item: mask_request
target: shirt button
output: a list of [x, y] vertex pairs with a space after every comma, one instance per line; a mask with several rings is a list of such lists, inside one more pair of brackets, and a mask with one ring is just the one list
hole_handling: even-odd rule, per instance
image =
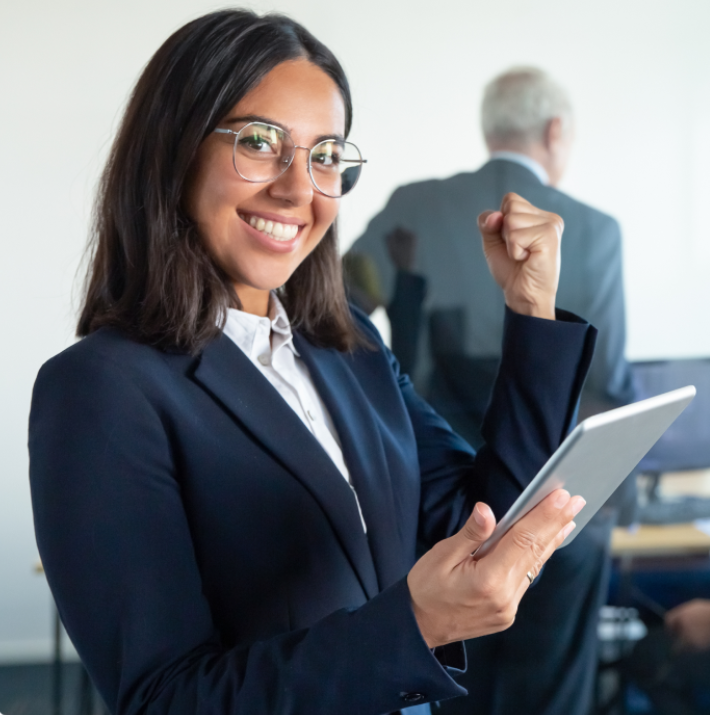
[[421, 693], [400, 693], [400, 696], [406, 703], [411, 704], [419, 703], [425, 700], [425, 695]]
[[270, 355], [266, 353], [263, 354], [258, 356], [258, 360], [262, 365], [267, 366], [270, 364], [271, 360]]

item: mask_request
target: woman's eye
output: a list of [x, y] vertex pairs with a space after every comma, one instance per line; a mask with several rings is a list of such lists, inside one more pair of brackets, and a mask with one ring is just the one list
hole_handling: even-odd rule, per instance
[[274, 149], [268, 140], [257, 135], [240, 138], [240, 145], [244, 147], [245, 149], [257, 152], [267, 152], [272, 153]]
[[317, 164], [323, 167], [337, 167], [340, 161], [340, 157], [339, 154], [331, 151], [321, 151], [313, 153], [311, 160], [313, 164]]

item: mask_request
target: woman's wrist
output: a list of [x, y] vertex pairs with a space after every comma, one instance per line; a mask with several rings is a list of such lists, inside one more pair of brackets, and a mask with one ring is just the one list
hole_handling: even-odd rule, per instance
[[544, 301], [528, 301], [517, 299], [508, 299], [506, 296], [506, 304], [510, 310], [521, 315], [551, 320], [556, 320], [555, 305], [555, 297]]

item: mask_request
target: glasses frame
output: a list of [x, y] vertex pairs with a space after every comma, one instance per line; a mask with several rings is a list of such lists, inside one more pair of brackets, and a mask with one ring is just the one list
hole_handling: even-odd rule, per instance
[[[308, 158], [307, 163], [309, 176], [314, 187], [319, 193], [329, 198], [341, 198], [351, 192], [358, 182], [362, 171], [358, 173], [354, 183], [346, 193], [336, 196], [327, 193], [319, 187], [313, 175], [311, 159], [313, 150], [322, 144], [334, 140], [328, 139], [319, 142], [311, 148], [295, 144], [294, 140], [288, 132], [282, 128], [265, 122], [253, 121], [246, 124], [238, 131], [224, 128], [215, 128], [212, 133], [234, 135], [232, 154], [233, 165], [236, 172], [242, 179], [250, 183], [268, 183], [274, 181], [284, 174], [291, 166], [295, 157], [295, 149], [302, 149], [308, 151]], [[245, 129], [255, 124], [273, 129], [287, 136], [293, 144], [294, 152], [279, 174], [272, 178], [264, 180], [256, 180], [245, 177], [238, 169], [236, 159], [238, 138]], [[342, 160], [349, 163], [362, 165], [368, 162], [362, 158], [362, 154], [357, 146], [351, 142], [344, 141], [343, 144], [348, 144], [354, 148], [360, 156], [360, 160]]]

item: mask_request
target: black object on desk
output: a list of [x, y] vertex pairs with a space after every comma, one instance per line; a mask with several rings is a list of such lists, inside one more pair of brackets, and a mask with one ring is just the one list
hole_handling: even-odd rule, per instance
[[697, 392], [694, 400], [641, 461], [639, 467], [641, 472], [652, 474], [710, 468], [710, 358], [702, 359], [686, 359], [631, 363], [636, 399], [643, 399], [687, 385], [695, 385]]

